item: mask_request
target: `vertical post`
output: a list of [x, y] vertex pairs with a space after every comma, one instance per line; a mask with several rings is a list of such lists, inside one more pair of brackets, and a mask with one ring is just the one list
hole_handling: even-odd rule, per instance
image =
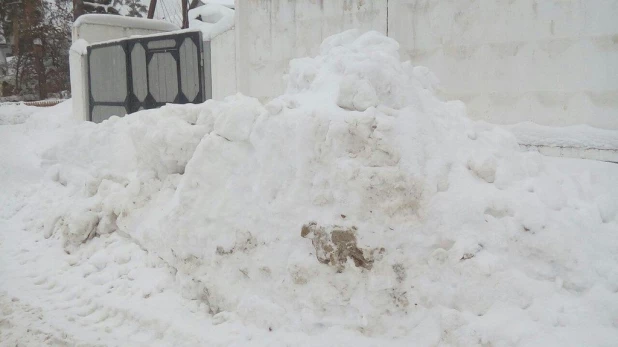
[[83, 0], [73, 0], [73, 17], [74, 21], [80, 16], [84, 14], [85, 12]]
[[34, 56], [35, 70], [37, 75], [38, 83], [39, 98], [43, 99], [44, 92], [42, 90], [42, 69], [44, 69], [42, 57], [42, 42], [38, 35], [40, 35], [35, 18], [34, 17], [34, 10], [35, 0], [24, 0], [24, 17], [23, 24], [20, 25], [20, 29], [24, 29], [22, 25], [29, 29], [24, 36], [25, 36], [26, 42], [33, 40], [29, 43], [33, 44], [32, 52]]
[[147, 18], [149, 19], [153, 19], [157, 3], [157, 0], [150, 0], [150, 4], [148, 10]]
[[182, 15], [183, 19], [182, 24], [182, 29], [185, 29], [189, 27], [188, 18], [187, 0], [181, 0], [182, 2]]

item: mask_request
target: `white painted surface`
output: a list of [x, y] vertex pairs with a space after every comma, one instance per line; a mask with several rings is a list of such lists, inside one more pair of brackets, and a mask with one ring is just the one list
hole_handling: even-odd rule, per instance
[[243, 0], [237, 2], [236, 11], [237, 78], [238, 92], [265, 100], [283, 93], [285, 84], [282, 75], [287, 72], [289, 61], [294, 58], [316, 55], [323, 39], [347, 29], [358, 28], [362, 30], [376, 30], [386, 34], [386, 1], [343, 0], [282, 1], [276, 0]]
[[227, 96], [237, 93], [236, 59], [235, 28], [231, 29], [215, 37], [211, 41], [211, 69], [212, 87], [212, 98], [216, 100], [220, 100]]
[[73, 110], [72, 110], [74, 118], [79, 120], [86, 121], [88, 116], [88, 107], [89, 103], [88, 94], [87, 59], [86, 56], [77, 50], [71, 49], [69, 53], [70, 73], [71, 91], [73, 103]]
[[429, 68], [441, 79], [446, 97], [466, 101], [470, 117], [494, 123], [510, 124], [529, 120], [543, 125], [559, 126], [586, 124], [599, 128], [618, 129], [618, 19], [618, 0], [502, 0], [496, 1], [474, 0], [389, 0], [389, 35], [402, 43], [402, 57]]

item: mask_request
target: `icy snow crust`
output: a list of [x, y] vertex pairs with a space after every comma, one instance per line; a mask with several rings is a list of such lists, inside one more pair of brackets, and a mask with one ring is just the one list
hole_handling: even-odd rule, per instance
[[[80, 124], [67, 140], [43, 154], [48, 179], [63, 185], [72, 198], [58, 203], [45, 219], [44, 236], [63, 239], [65, 250], [73, 253], [92, 237], [117, 232], [129, 238], [176, 269], [176, 280], [183, 285], [183, 296], [205, 302], [217, 325], [241, 323], [261, 329], [311, 335], [344, 332], [364, 338], [389, 338], [379, 344], [488, 346], [534, 345], [545, 346], [611, 345], [618, 340], [618, 202], [612, 191], [597, 191], [592, 173], [571, 174], [562, 172], [537, 153], [521, 152], [514, 137], [503, 130], [478, 128], [466, 116], [462, 102], [442, 102], [432, 93], [437, 81], [427, 69], [400, 62], [397, 42], [379, 34], [350, 31], [326, 39], [319, 56], [291, 62], [287, 93], [265, 105], [252, 98], [238, 95], [198, 105], [172, 105], [97, 124]], [[345, 230], [354, 235], [357, 248], [372, 265], [359, 267], [351, 256], [339, 267], [317, 261], [326, 250], [314, 247], [315, 233], [301, 237], [301, 228], [311, 224], [322, 231]]]

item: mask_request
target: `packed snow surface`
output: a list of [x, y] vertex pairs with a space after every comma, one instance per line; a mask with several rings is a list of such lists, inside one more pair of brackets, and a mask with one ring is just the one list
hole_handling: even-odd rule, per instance
[[[397, 42], [380, 34], [349, 31], [326, 39], [318, 57], [293, 60], [286, 93], [265, 105], [242, 94], [198, 105], [170, 105], [97, 124], [47, 120], [39, 115], [0, 132], [20, 134], [15, 142], [2, 138], [4, 158], [12, 158], [21, 140], [41, 142], [10, 164], [0, 178], [7, 185], [18, 177], [25, 182], [19, 187], [4, 190], [0, 213], [4, 247], [12, 250], [0, 275], [0, 289], [8, 329], [0, 333], [0, 340], [14, 341], [23, 335], [50, 336], [68, 343], [192, 345], [481, 346], [615, 346], [618, 342], [618, 169], [614, 164], [546, 158], [537, 153], [521, 151], [514, 136], [504, 130], [478, 125], [468, 119], [462, 102], [439, 100], [433, 93], [437, 80], [427, 69], [400, 62]], [[25, 332], [32, 305], [48, 311], [30, 335]], [[52, 291], [52, 310], [38, 297]], [[30, 274], [21, 275], [19, 270], [33, 263]], [[26, 292], [28, 280], [41, 287]]]
[[23, 123], [34, 113], [39, 109], [34, 106], [28, 106], [22, 103], [0, 103], [0, 125], [15, 124], [19, 124]]

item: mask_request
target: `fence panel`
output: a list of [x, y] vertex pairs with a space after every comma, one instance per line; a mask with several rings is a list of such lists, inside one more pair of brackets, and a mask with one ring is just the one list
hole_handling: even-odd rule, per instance
[[[89, 120], [99, 123], [113, 115], [122, 116], [144, 109], [156, 108], [168, 103], [200, 103], [210, 98], [211, 88], [205, 88], [205, 79], [210, 80], [210, 67], [209, 54], [205, 51], [200, 31], [185, 31], [180, 33], [145, 36], [92, 45], [88, 47], [89, 109]], [[207, 71], [208, 77], [203, 72]]]

